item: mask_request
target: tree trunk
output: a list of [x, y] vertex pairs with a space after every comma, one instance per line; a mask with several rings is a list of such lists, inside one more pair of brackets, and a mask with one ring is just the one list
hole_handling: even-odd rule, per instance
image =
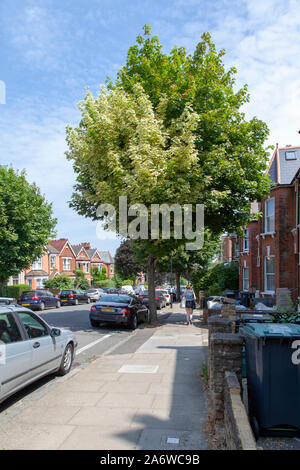
[[177, 273], [175, 273], [176, 281], [176, 299], [179, 303], [180, 299], [180, 273], [175, 272]]
[[155, 258], [149, 254], [148, 259], [148, 264], [147, 268], [148, 276], [148, 289], [149, 303], [149, 307], [151, 318], [151, 324], [152, 324], [156, 323], [157, 319], [157, 312], [155, 300]]

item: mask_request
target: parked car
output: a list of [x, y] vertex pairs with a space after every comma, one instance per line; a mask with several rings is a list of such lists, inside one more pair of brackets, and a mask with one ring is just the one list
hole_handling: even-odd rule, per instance
[[[166, 305], [166, 300], [165, 296], [160, 292], [162, 291], [155, 291], [155, 299], [156, 305], [158, 309], [164, 308]], [[138, 296], [138, 297], [144, 305], [149, 306], [149, 296], [148, 291], [144, 291], [143, 293]]]
[[46, 308], [50, 307], [54, 307], [59, 308], [61, 304], [60, 298], [49, 291], [45, 289], [35, 289], [37, 290], [24, 291], [21, 295], [17, 300], [18, 304], [25, 307], [29, 307], [30, 309], [43, 311]]
[[70, 371], [75, 354], [77, 343], [74, 333], [68, 330], [55, 328], [51, 327], [40, 317], [31, 310], [15, 305], [5, 306], [0, 304], [0, 403], [8, 397], [22, 388], [46, 375], [53, 373], [60, 375], [65, 375]]
[[170, 305], [171, 303], [171, 294], [167, 291], [169, 290], [163, 289], [157, 289], [156, 292], [160, 292], [165, 296], [166, 300], [166, 305]]
[[103, 288], [104, 292], [107, 294], [118, 294], [119, 290], [118, 288], [112, 287], [106, 287], [108, 288]]
[[105, 295], [91, 307], [90, 314], [90, 322], [93, 327], [99, 326], [100, 323], [109, 323], [126, 325], [132, 329], [136, 329], [138, 324], [142, 321], [145, 322], [150, 322], [150, 313], [148, 308], [135, 296], [119, 294], [108, 294]]
[[69, 289], [65, 290], [60, 291], [60, 297], [61, 305], [71, 304], [73, 305], [77, 305], [80, 303], [90, 303], [91, 301], [90, 297], [83, 291], [79, 289]]
[[91, 301], [95, 301], [99, 300], [100, 297], [105, 294], [104, 290], [97, 288], [92, 288], [85, 291], [85, 292], [89, 297]]
[[121, 287], [122, 292], [123, 291], [126, 291], [127, 293], [134, 294], [134, 291], [133, 286], [129, 285], [125, 285]]

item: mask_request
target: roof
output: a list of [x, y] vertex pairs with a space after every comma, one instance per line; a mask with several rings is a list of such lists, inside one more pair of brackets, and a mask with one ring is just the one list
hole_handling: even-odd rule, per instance
[[76, 256], [77, 257], [80, 252], [83, 248], [82, 246], [74, 245], [72, 245], [72, 248]]
[[59, 254], [59, 252], [54, 246], [49, 243], [47, 246], [47, 249], [50, 254]]
[[[267, 172], [270, 177], [272, 182], [276, 184], [291, 184], [292, 181], [296, 173], [300, 167], [300, 146], [291, 146], [279, 147], [277, 146], [271, 158]], [[295, 159], [287, 160], [286, 157], [286, 152], [294, 152]]]
[[105, 264], [113, 264], [114, 262], [114, 261], [109, 251], [98, 251], [99, 254], [102, 260]]
[[48, 273], [46, 271], [42, 270], [32, 270], [28, 272], [25, 276], [26, 278], [31, 277], [35, 277], [39, 276], [44, 277], [48, 277]]
[[92, 258], [95, 254], [97, 251], [97, 249], [86, 249], [86, 251], [87, 253], [90, 258], [91, 260]]
[[48, 243], [52, 246], [60, 253], [64, 247], [65, 245], [68, 241], [68, 239], [64, 238], [62, 239], [56, 240], [52, 240]]

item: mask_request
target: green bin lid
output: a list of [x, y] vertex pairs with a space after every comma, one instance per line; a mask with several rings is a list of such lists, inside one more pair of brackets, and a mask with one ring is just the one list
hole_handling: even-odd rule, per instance
[[285, 337], [287, 338], [300, 337], [300, 325], [294, 324], [284, 323], [280, 324], [268, 323], [250, 323], [243, 326], [243, 330], [249, 334], [251, 334], [257, 337]]

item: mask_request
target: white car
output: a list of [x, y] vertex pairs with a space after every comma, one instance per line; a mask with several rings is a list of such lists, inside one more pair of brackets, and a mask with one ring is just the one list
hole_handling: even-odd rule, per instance
[[121, 290], [133, 294], [135, 293], [133, 287], [134, 286], [129, 285], [125, 285], [121, 287]]
[[162, 293], [166, 299], [166, 305], [170, 305], [171, 303], [171, 297], [170, 293], [166, 290], [162, 289], [155, 289], [158, 291]]
[[89, 289], [85, 292], [89, 297], [91, 301], [98, 301], [101, 297], [101, 296], [105, 294], [105, 293], [106, 292], [99, 288], [93, 288]]
[[0, 305], [0, 403], [8, 397], [24, 387], [46, 375], [53, 373], [60, 375], [66, 375], [71, 369], [77, 345], [77, 341], [73, 332], [65, 329], [54, 328], [50, 326], [40, 317], [35, 313], [28, 309], [17, 305]]

